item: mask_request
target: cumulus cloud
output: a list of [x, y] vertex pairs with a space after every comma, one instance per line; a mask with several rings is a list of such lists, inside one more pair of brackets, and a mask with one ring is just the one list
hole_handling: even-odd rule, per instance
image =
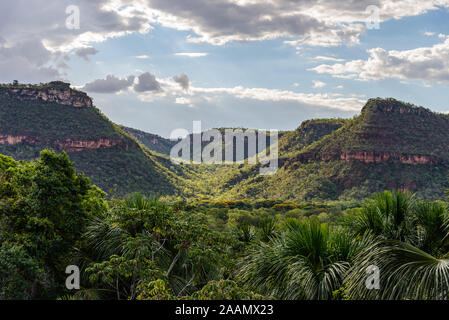
[[138, 78], [138, 83], [134, 85], [133, 89], [137, 92], [158, 92], [162, 91], [161, 85], [156, 78], [156, 77], [148, 72], [141, 74]]
[[[42, 0], [18, 0], [14, 1], [0, 1], [0, 13], [1, 11], [0, 28], [2, 36], [0, 43], [0, 80], [4, 81], [10, 78], [17, 79], [24, 82], [42, 82], [65, 78], [64, 69], [67, 69], [67, 61], [62, 58], [65, 53], [75, 50], [75, 54], [86, 60], [89, 55], [95, 52], [91, 49], [87, 49], [93, 42], [100, 42], [111, 37], [121, 36], [134, 32], [147, 32], [151, 29], [149, 25], [149, 17], [141, 10], [136, 10], [129, 6], [123, 7], [127, 0], [120, 1], [101, 0], [97, 1], [83, 0], [51, 0], [46, 1], [44, 11]], [[65, 24], [67, 16], [66, 7], [75, 4], [80, 10], [80, 29], [68, 29]]]
[[94, 55], [98, 53], [98, 50], [93, 47], [86, 47], [75, 50], [75, 54], [79, 57], [82, 58], [86, 61], [89, 61], [89, 57], [90, 55]]
[[8, 82], [12, 80], [18, 80], [22, 82], [37, 82], [61, 79], [65, 76], [54, 66], [49, 65], [50, 60], [64, 69], [65, 56], [58, 54], [53, 54], [48, 50], [37, 40], [28, 40], [19, 42], [13, 45], [7, 45], [4, 41], [0, 46], [0, 82]]
[[335, 46], [345, 42], [350, 44], [358, 43], [360, 34], [365, 33], [365, 22], [369, 17], [371, 13], [366, 11], [368, 6], [375, 6], [379, 8], [381, 22], [392, 19], [399, 19], [406, 16], [414, 16], [449, 5], [449, 0], [430, 0], [426, 1], [412, 0], [405, 1], [389, 0], [359, 0], [345, 1], [335, 0], [303, 1], [281, 0], [272, 1], [268, 0], [217, 0], [213, 1], [205, 0], [188, 1], [172, 0], [146, 0], [155, 20], [162, 25], [182, 30], [192, 30], [196, 35], [189, 38], [190, 42], [206, 42], [216, 45], [222, 45], [230, 41], [242, 41], [263, 40], [284, 37], [293, 38], [285, 43], [296, 46], [304, 44], [319, 46]]
[[126, 78], [122, 79], [112, 75], [108, 75], [105, 79], [98, 79], [86, 84], [82, 89], [88, 92], [99, 93], [117, 93], [124, 90], [128, 89], [134, 82], [135, 76], [131, 75]]
[[449, 38], [444, 41], [431, 47], [425, 47], [401, 51], [394, 50], [388, 51], [382, 48], [375, 48], [368, 50], [369, 57], [365, 60], [354, 60], [344, 63], [330, 64], [323, 64], [311, 69], [309, 69], [321, 74], [328, 74], [335, 77], [362, 80], [377, 80], [391, 78], [440, 82], [449, 83]]
[[[336, 46], [345, 43], [351, 44], [359, 42], [359, 36], [365, 31], [366, 9], [368, 5], [374, 5], [380, 8], [382, 21], [417, 15], [443, 7], [449, 7], [449, 0], [408, 1], [384, 0], [354, 0], [348, 1], [332, 0], [304, 1], [282, 0], [197, 0], [193, 1], [175, 0], [78, 0], [75, 4], [80, 10], [80, 29], [68, 29], [65, 24], [67, 7], [74, 4], [72, 0], [47, 0], [45, 10], [42, 10], [42, 0], [0, 1], [0, 12], [5, 13], [0, 20], [0, 28], [2, 35], [0, 42], [0, 50], [5, 51], [18, 47], [17, 54], [1, 61], [0, 75], [21, 78], [25, 81], [45, 81], [51, 78], [61, 78], [65, 75], [61, 70], [68, 67], [66, 61], [60, 59], [59, 53], [66, 53], [74, 50], [77, 55], [84, 59], [95, 53], [92, 44], [132, 33], [146, 33], [151, 31], [153, 25], [159, 24], [165, 27], [193, 31], [187, 40], [191, 42], [205, 42], [216, 45], [222, 45], [231, 41], [256, 41], [284, 37], [290, 45]], [[33, 50], [25, 51], [19, 49], [22, 44], [37, 44], [38, 54], [33, 54]], [[201, 52], [185, 53], [178, 54], [188, 57], [200, 57], [206, 54]], [[23, 63], [15, 72], [10, 66]]]
[[174, 77], [173, 76], [173, 81], [174, 81], [180, 85], [183, 90], [188, 91], [190, 86], [190, 80], [187, 74], [183, 73]]

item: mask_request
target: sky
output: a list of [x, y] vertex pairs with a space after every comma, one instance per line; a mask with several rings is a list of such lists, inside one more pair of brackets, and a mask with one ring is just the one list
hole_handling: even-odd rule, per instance
[[17, 80], [22, 83], [35, 83], [62, 80], [89, 94], [98, 108], [114, 122], [167, 137], [176, 129], [184, 128], [192, 132], [192, 121], [201, 121], [203, 130], [216, 127], [240, 127], [258, 129], [290, 130], [299, 126], [302, 121], [313, 118], [352, 117], [359, 113], [368, 98], [391, 97], [442, 112], [449, 112], [449, 0], [346, 0], [133, 0], [1, 0], [0, 5], [0, 82], [7, 83]]

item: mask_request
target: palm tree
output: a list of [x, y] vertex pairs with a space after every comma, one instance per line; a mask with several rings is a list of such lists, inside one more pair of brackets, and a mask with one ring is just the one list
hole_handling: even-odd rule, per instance
[[287, 221], [287, 231], [267, 243], [262, 242], [254, 245], [250, 252], [240, 265], [240, 278], [249, 288], [262, 294], [282, 299], [331, 299], [333, 292], [341, 287], [347, 272], [351, 266], [354, 258], [362, 249], [371, 243], [371, 238], [363, 236], [359, 237], [353, 237], [342, 229], [332, 229], [326, 224], [321, 224], [315, 216], [301, 221], [291, 220]]
[[[351, 226], [356, 235], [362, 232], [369, 232], [377, 236], [377, 241], [358, 254], [346, 280], [348, 284], [347, 292], [352, 299], [448, 299], [449, 279], [449, 245], [447, 236], [448, 216], [446, 207], [442, 203], [430, 202], [416, 202], [412, 194], [400, 192], [386, 192], [377, 195], [374, 201], [369, 202], [355, 219]], [[368, 276], [366, 271], [369, 266], [375, 266], [379, 268], [380, 274], [380, 290], [370, 290], [366, 288], [365, 281]]]
[[[355, 263], [346, 280], [349, 284], [347, 290], [351, 299], [391, 299], [395, 300], [410, 299], [448, 299], [449, 281], [449, 260], [447, 254], [437, 258], [409, 244], [398, 241], [385, 241], [374, 244], [359, 255]], [[379, 290], [371, 290], [367, 289], [365, 282], [368, 276], [365, 272], [370, 265], [378, 266], [380, 274], [380, 283]]]
[[412, 214], [415, 204], [415, 196], [411, 193], [399, 191], [395, 192], [386, 191], [376, 195], [374, 199], [368, 201], [366, 205], [362, 208], [360, 214], [355, 217], [356, 218], [349, 222], [349, 226], [356, 234], [363, 234], [368, 231], [377, 236], [383, 239], [391, 239], [403, 241], [413, 241], [416, 236], [414, 226], [417, 218]]

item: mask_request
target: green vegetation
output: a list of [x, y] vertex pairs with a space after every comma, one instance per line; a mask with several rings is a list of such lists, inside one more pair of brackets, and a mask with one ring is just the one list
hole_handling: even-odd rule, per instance
[[441, 160], [449, 161], [449, 149], [447, 145], [449, 134], [449, 117], [444, 114], [437, 114], [422, 107], [418, 107], [393, 99], [369, 99], [362, 111], [360, 116], [346, 123], [343, 127], [306, 148], [303, 153], [338, 154], [345, 152], [371, 151], [415, 155], [425, 155], [437, 157]]
[[[219, 165], [174, 165], [167, 155], [174, 143], [158, 136], [113, 124], [96, 108], [66, 106], [40, 100], [19, 100], [6, 93], [15, 88], [69, 88], [68, 83], [55, 82], [34, 86], [15, 83], [0, 86], [0, 259], [0, 299], [130, 299], [145, 300], [180, 299], [449, 299], [449, 211], [444, 189], [449, 187], [449, 117], [391, 99], [371, 99], [360, 115], [351, 120], [335, 119], [318, 119], [307, 121], [294, 131], [281, 133], [279, 141], [280, 167], [275, 175], [260, 176], [258, 165], [239, 164]], [[67, 265], [77, 265], [81, 272], [81, 289], [69, 291], [65, 286]], [[365, 285], [366, 273], [373, 265], [381, 269], [379, 290], [368, 290]], [[101, 140], [111, 142], [108, 146], [94, 144]], [[71, 141], [79, 142], [82, 146], [63, 145]], [[354, 159], [344, 159], [349, 153]]]
[[[174, 165], [167, 156], [175, 142], [155, 135], [113, 124], [96, 107], [78, 108], [39, 100], [20, 100], [1, 93], [12, 88], [25, 85], [11, 84], [0, 86], [0, 137], [11, 136], [19, 140], [12, 144], [0, 143], [0, 154], [8, 155], [19, 160], [31, 160], [39, 157], [40, 151], [46, 148], [59, 152], [65, 149], [76, 163], [76, 168], [90, 177], [92, 181], [110, 195], [124, 196], [133, 192], [188, 199], [205, 197], [218, 200], [262, 199], [290, 200], [295, 202], [362, 199], [385, 189], [406, 189], [416, 192], [418, 197], [424, 199], [442, 199], [444, 188], [449, 186], [447, 177], [449, 173], [449, 152], [446, 146], [449, 138], [449, 116], [433, 113], [426, 109], [390, 99], [369, 99], [360, 116], [351, 120], [339, 119], [317, 119], [306, 121], [294, 131], [279, 133], [279, 171], [271, 176], [261, 176], [257, 165], [232, 164], [228, 165]], [[68, 140], [78, 142], [110, 141], [114, 147], [83, 148], [74, 150], [60, 145]], [[68, 87], [65, 83], [55, 82], [30, 87], [43, 88]], [[341, 160], [341, 155], [349, 155], [355, 158], [347, 161]], [[248, 151], [246, 147], [244, 156], [248, 157]]]
[[23, 101], [2, 96], [1, 98], [0, 111], [0, 122], [1, 134], [8, 134], [18, 136], [39, 137], [43, 142], [47, 141], [52, 142], [55, 140], [63, 141], [67, 139], [78, 140], [113, 139], [119, 139], [124, 137], [116, 129], [111, 122], [101, 115], [98, 109], [94, 108], [80, 108], [42, 101], [26, 100]]
[[[31, 162], [17, 161], [5, 156], [0, 156], [0, 299], [137, 299], [141, 300], [188, 299], [448, 299], [449, 280], [448, 204], [442, 201], [430, 202], [420, 201], [411, 193], [386, 191], [365, 202], [341, 201], [324, 203], [265, 200], [214, 201], [205, 199], [192, 201], [166, 201], [137, 194], [130, 195], [122, 200], [117, 198], [106, 201], [104, 192], [92, 185], [87, 177], [76, 172], [66, 153], [58, 154], [44, 150], [38, 160]], [[80, 290], [65, 289], [65, 268], [69, 265], [77, 265], [82, 273]], [[372, 265], [380, 267], [380, 290], [366, 290], [366, 269]]]
[[315, 119], [304, 121], [296, 130], [288, 132], [279, 139], [279, 152], [281, 157], [291, 156], [296, 154], [304, 148], [330, 134], [350, 121], [346, 119]]
[[[97, 109], [93, 107], [74, 107], [41, 100], [19, 100], [2, 95], [0, 87], [0, 136], [24, 137], [23, 141], [12, 144], [0, 144], [0, 154], [11, 156], [18, 160], [31, 160], [39, 157], [40, 151], [47, 148], [58, 152], [62, 150], [60, 144], [68, 141], [94, 143], [100, 140], [114, 142], [114, 147], [83, 148], [79, 150], [69, 150], [69, 154], [76, 162], [78, 170], [90, 177], [95, 184], [108, 192], [123, 195], [133, 192], [140, 191], [149, 194], [162, 194], [169, 195], [178, 193], [176, 185], [182, 185], [178, 178], [160, 163], [167, 163], [166, 159], [159, 160], [132, 137], [127, 134], [109, 120]], [[51, 84], [52, 89], [56, 84]]]
[[130, 128], [123, 126], [119, 127], [125, 132], [126, 132], [134, 137], [138, 140], [149, 149], [155, 152], [165, 155], [170, 155], [170, 150], [177, 142], [162, 137], [154, 134], [144, 132], [140, 130]]
[[[212, 181], [210, 190], [217, 190], [216, 194], [222, 199], [263, 198], [298, 201], [362, 199], [386, 189], [404, 189], [416, 192], [418, 197], [424, 199], [441, 199], [444, 194], [443, 190], [448, 187], [449, 163], [449, 150], [446, 145], [449, 140], [449, 116], [442, 114], [437, 114], [421, 107], [417, 107], [392, 99], [370, 99], [363, 109], [361, 115], [351, 120], [330, 119], [306, 121], [297, 129], [282, 136], [279, 141], [280, 159], [280, 168], [275, 175], [261, 177], [257, 166], [229, 166], [227, 171], [220, 169], [202, 171], [203, 181]], [[354, 158], [347, 161], [341, 159], [342, 154], [354, 155]], [[216, 186], [213, 182], [218, 180], [222, 182]]]

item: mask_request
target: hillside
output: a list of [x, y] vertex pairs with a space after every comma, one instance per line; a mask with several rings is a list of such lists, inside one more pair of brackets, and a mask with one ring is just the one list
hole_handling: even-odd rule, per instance
[[449, 116], [444, 114], [437, 114], [427, 109], [400, 102], [394, 99], [370, 99], [363, 108], [360, 116], [337, 131], [311, 146], [302, 152], [305, 157], [309, 156], [325, 158], [340, 158], [344, 160], [360, 160], [366, 162], [384, 162], [391, 158], [401, 162], [413, 164], [422, 163], [446, 163], [449, 159]]
[[[418, 192], [418, 196], [431, 199], [443, 196], [444, 188], [448, 187], [449, 161], [449, 115], [434, 113], [427, 109], [391, 99], [370, 99], [363, 108], [360, 115], [352, 119], [315, 119], [306, 121], [293, 131], [279, 133], [279, 170], [273, 176], [261, 176], [257, 165], [238, 164], [218, 165], [174, 165], [167, 156], [175, 142], [153, 134], [130, 128], [117, 126], [102, 115], [85, 93], [70, 88], [69, 84], [60, 82], [37, 85], [0, 85], [0, 154], [8, 155], [18, 160], [36, 159], [42, 149], [48, 148], [58, 152], [65, 150], [76, 165], [77, 170], [86, 174], [96, 184], [109, 193], [121, 195], [136, 191], [151, 194], [155, 193], [167, 196], [204, 197], [215, 199], [239, 199], [310, 200], [359, 199], [385, 189], [405, 189]], [[245, 158], [254, 156], [246, 151], [248, 140], [245, 134], [236, 134], [236, 138], [245, 146]], [[191, 154], [193, 155], [192, 134], [190, 137]], [[208, 143], [202, 142], [203, 147]]]
[[295, 130], [288, 132], [279, 138], [279, 152], [281, 156], [286, 156], [298, 153], [300, 151], [305, 147], [320, 139], [338, 129], [350, 120], [344, 119], [313, 119], [305, 121]]
[[175, 181], [176, 177], [162, 165], [166, 160], [152, 154], [138, 143], [135, 139], [125, 133], [117, 126], [108, 120], [98, 109], [94, 107], [91, 99], [84, 93], [71, 89], [69, 84], [58, 82], [36, 86], [26, 85], [0, 85], [0, 154], [8, 155], [18, 160], [30, 160], [38, 157], [41, 150], [47, 148], [60, 152], [64, 150], [76, 164], [77, 170], [86, 174], [93, 182], [106, 191], [123, 195], [130, 192], [139, 191], [146, 193], [154, 193], [171, 194], [176, 193]]
[[123, 126], [119, 126], [123, 131], [133, 136], [134, 137], [149, 149], [158, 153], [166, 155], [170, 155], [170, 151], [172, 147], [176, 144], [176, 141], [172, 141], [169, 139], [164, 138], [158, 135], [131, 128]]
[[223, 191], [222, 198], [260, 198], [300, 200], [309, 199], [339, 199], [362, 198], [385, 189], [405, 189], [417, 192], [419, 197], [430, 198], [441, 198], [444, 194], [444, 188], [448, 186], [449, 162], [449, 119], [447, 115], [434, 113], [427, 109], [391, 99], [370, 99], [358, 117], [347, 121], [338, 129], [308, 145], [301, 139], [300, 130], [296, 130], [289, 139], [293, 143], [286, 143], [287, 147], [279, 146], [285, 152], [292, 151], [285, 156], [281, 155], [278, 173], [269, 177], [259, 177], [255, 168], [248, 167], [240, 171], [246, 171], [246, 175], [236, 174], [231, 179], [236, 182]]

